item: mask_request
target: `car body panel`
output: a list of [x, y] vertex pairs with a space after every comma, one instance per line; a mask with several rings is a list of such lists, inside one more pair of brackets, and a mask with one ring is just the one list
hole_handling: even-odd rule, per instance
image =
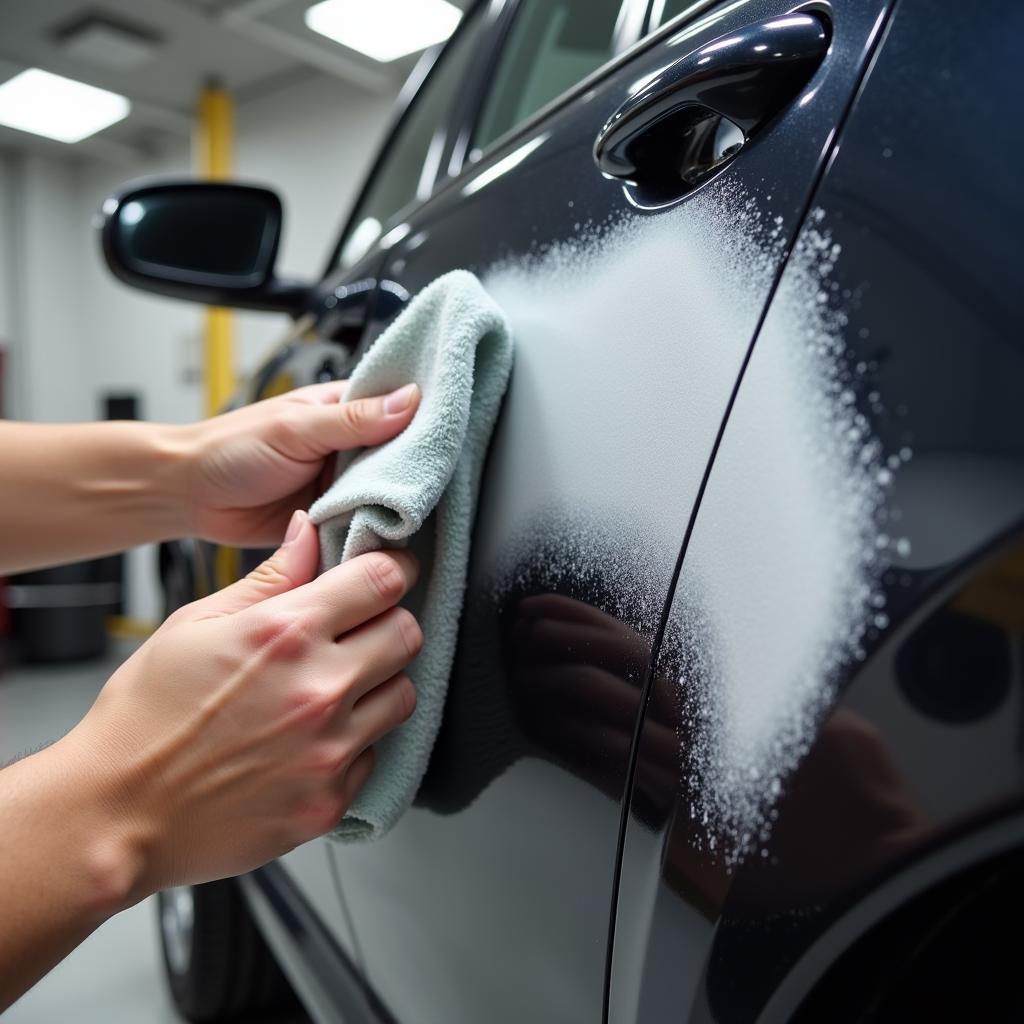
[[[1024, 777], [1021, 770], [1021, 635], [1024, 628], [1024, 351], [1017, 247], [1024, 220], [1019, 171], [1024, 155], [1020, 132], [1005, 134], [1017, 102], [1004, 88], [1024, 19], [1004, 4], [942, 5], [900, 0], [765, 320], [723, 437], [687, 550], [641, 733], [621, 870], [610, 1001], [612, 1023], [663, 1020], [667, 1007], [691, 1021], [787, 1021], [854, 943], [918, 894], [1020, 844], [1024, 833]], [[847, 563], [833, 558], [826, 588], [796, 586], [820, 550], [807, 534], [818, 529], [798, 499], [824, 489], [823, 515], [857, 490], [832, 486], [827, 465], [788, 466], [805, 451], [799, 438], [786, 448], [788, 414], [778, 403], [780, 355], [809, 325], [834, 372], [805, 379], [794, 391], [808, 410], [846, 408], [839, 421], [864, 431], [855, 444], [878, 444], [866, 460], [875, 481], [854, 547], [867, 540], [878, 556], [854, 549], [854, 578], [868, 587], [857, 613], [868, 623], [852, 644], [842, 630], [819, 634], [829, 645], [815, 689], [787, 707], [807, 718], [787, 739], [770, 721], [780, 695], [771, 688], [778, 643], [847, 585]], [[759, 778], [760, 795], [778, 778], [779, 792], [762, 799], [745, 850], [732, 860], [723, 850], [739, 816], [703, 797], [706, 732], [692, 696], [707, 685], [746, 697], [746, 734], [778, 736], [784, 771]], [[901, 986], [930, 929], [958, 906], [949, 896], [903, 944], [877, 943], [878, 974], [860, 968], [838, 1004], [816, 1003], [813, 1019], [899, 1019]], [[950, 1019], [1019, 1019], [1000, 1001], [1020, 986], [1007, 963], [986, 955], [986, 981], [969, 984], [962, 966], [930, 981]], [[726, 612], [708, 609], [716, 590], [701, 575], [732, 572], [731, 546], [741, 552], [755, 602], [733, 601]], [[718, 665], [697, 664], [686, 644], [694, 620], [723, 655]], [[770, 467], [792, 494], [780, 499], [756, 460], [766, 449], [776, 452]], [[966, 937], [954, 953], [956, 963], [974, 964]], [[729, 678], [736, 664], [759, 666], [747, 679]], [[825, 424], [818, 451], [834, 455]], [[731, 661], [730, 649], [742, 641], [745, 658]], [[708, 717], [737, 715], [717, 705]]]
[[[642, 689], [682, 541], [725, 409], [841, 115], [856, 85], [884, 3], [836, 3], [833, 47], [805, 92], [729, 168], [684, 201], [640, 211], [627, 187], [599, 174], [590, 157], [594, 137], [633, 88], [671, 59], [754, 21], [785, 13], [785, 4], [752, 1], [722, 5], [638, 50], [568, 106], [560, 107], [455, 179], [388, 233], [380, 275], [413, 293], [457, 265], [476, 271], [509, 315], [518, 346], [513, 378], [485, 471], [458, 652], [442, 729], [417, 803], [389, 836], [369, 846], [337, 846], [334, 851], [370, 984], [399, 1021], [597, 1020], [603, 1012], [609, 914], [616, 868], [621, 810]], [[383, 330], [387, 321], [373, 317], [355, 356]]]

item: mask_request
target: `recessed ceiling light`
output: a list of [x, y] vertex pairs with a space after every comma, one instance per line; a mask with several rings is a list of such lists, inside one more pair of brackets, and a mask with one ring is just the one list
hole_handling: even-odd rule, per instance
[[312, 30], [382, 62], [388, 62], [445, 40], [452, 34], [461, 17], [461, 11], [445, 0], [323, 0], [308, 9], [305, 14], [306, 25]]
[[29, 68], [0, 85], [0, 124], [67, 143], [77, 142], [126, 117], [130, 110], [130, 103], [124, 96], [35, 68]]

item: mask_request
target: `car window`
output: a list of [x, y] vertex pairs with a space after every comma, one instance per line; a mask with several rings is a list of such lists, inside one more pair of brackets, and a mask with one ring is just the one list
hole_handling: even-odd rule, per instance
[[522, 0], [487, 93], [473, 138], [473, 148], [479, 151], [589, 74], [612, 56], [615, 31], [622, 0]]
[[652, 31], [660, 26], [665, 24], [677, 15], [690, 8], [694, 8], [694, 0], [653, 0], [650, 11], [648, 31]]
[[434, 159], [428, 162], [434, 136], [443, 121], [475, 51], [483, 19], [479, 7], [445, 49], [415, 97], [382, 158], [371, 172], [371, 181], [349, 223], [349, 227], [338, 248], [337, 265], [348, 268], [358, 262], [376, 240], [392, 217], [416, 198], [427, 198], [434, 182]]

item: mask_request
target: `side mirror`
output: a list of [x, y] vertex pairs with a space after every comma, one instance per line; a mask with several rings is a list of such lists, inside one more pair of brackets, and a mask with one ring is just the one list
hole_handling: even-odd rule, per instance
[[212, 305], [287, 312], [297, 316], [304, 310], [311, 289], [308, 285], [280, 280], [273, 274], [283, 218], [281, 201], [273, 191], [259, 187], [221, 182], [167, 181], [133, 187], [107, 198], [101, 207], [100, 239], [108, 267], [119, 280], [144, 290]]

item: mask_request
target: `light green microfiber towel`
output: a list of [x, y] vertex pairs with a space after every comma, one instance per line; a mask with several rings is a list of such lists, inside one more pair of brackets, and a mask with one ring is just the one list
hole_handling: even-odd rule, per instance
[[458, 269], [439, 278], [424, 289], [374, 343], [352, 373], [345, 400], [383, 394], [412, 381], [421, 386], [421, 403], [411, 424], [396, 439], [350, 458], [339, 456], [338, 478], [313, 505], [309, 515], [320, 527], [322, 560], [328, 566], [372, 550], [409, 544], [420, 556], [423, 574], [409, 605], [419, 618], [425, 642], [408, 673], [417, 689], [417, 709], [406, 723], [377, 744], [375, 771], [332, 836], [343, 841], [368, 840], [385, 834], [411, 804], [423, 776], [440, 723], [453, 660], [467, 572], [471, 531], [483, 462], [510, 373], [513, 345], [505, 317], [473, 274]]

